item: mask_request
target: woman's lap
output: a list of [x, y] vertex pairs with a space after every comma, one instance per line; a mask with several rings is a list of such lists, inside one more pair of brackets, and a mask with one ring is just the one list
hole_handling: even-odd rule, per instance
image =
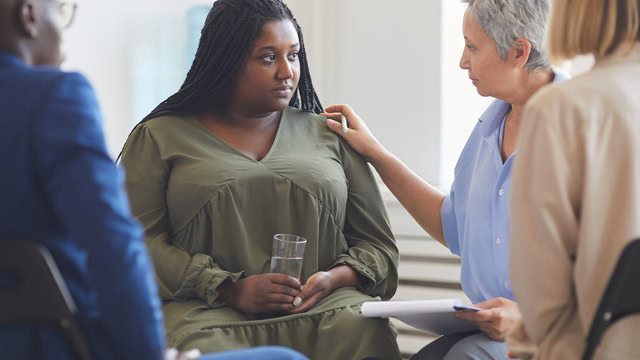
[[411, 358], [411, 360], [477, 360], [498, 360], [507, 359], [507, 354], [508, 350], [505, 343], [492, 340], [485, 334], [478, 331], [462, 333], [442, 336], [426, 346]]
[[181, 311], [175, 307], [173, 311], [166, 307], [172, 314], [167, 314], [169, 345], [184, 350], [196, 348], [205, 353], [268, 345], [277, 345], [295, 349], [312, 358], [350, 358], [359, 359], [369, 357], [377, 357], [387, 359], [400, 359], [395, 330], [387, 319], [364, 318], [360, 313], [360, 302], [372, 299], [356, 290], [344, 288], [337, 291], [307, 313], [260, 320], [251, 320], [229, 308], [205, 309], [198, 305], [189, 311]]

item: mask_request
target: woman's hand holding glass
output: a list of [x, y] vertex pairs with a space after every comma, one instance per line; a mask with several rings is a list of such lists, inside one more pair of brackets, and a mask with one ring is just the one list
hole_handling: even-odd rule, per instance
[[293, 303], [296, 297], [300, 295], [302, 287], [298, 280], [285, 274], [280, 274], [271, 273], [250, 276], [240, 280], [235, 283], [228, 282], [221, 285], [218, 289], [222, 300], [234, 308], [243, 312], [250, 313], [275, 312], [288, 312], [294, 309]]
[[298, 280], [285, 274], [278, 274], [274, 273], [254, 275], [240, 280], [235, 283], [225, 282], [218, 288], [220, 299], [234, 308], [247, 313], [280, 312], [295, 314], [308, 311], [321, 300], [338, 288], [357, 285], [359, 279], [357, 274], [350, 266], [342, 265], [327, 271], [321, 271], [310, 276], [303, 288]]
[[[344, 138], [350, 146], [363, 156], [370, 163], [375, 164], [376, 160], [382, 156], [386, 150], [373, 135], [364, 122], [354, 111], [349, 105], [334, 105], [325, 109], [325, 113], [320, 114], [327, 117], [327, 124], [329, 128]], [[340, 122], [334, 120], [341, 119], [342, 114], [346, 116], [348, 124], [348, 131], [344, 133]]]

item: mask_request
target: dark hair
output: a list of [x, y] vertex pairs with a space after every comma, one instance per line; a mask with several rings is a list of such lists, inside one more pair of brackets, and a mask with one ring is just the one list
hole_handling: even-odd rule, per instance
[[304, 111], [319, 113], [323, 111], [321, 104], [312, 83], [301, 29], [291, 11], [282, 0], [218, 0], [213, 5], [202, 30], [201, 37], [194, 61], [180, 90], [161, 103], [147, 116], [140, 123], [159, 116], [189, 114], [209, 110], [213, 107], [224, 106], [225, 94], [245, 58], [249, 54], [253, 42], [260, 34], [265, 24], [271, 21], [290, 20], [296, 29], [300, 43], [299, 59], [301, 68], [300, 79], [295, 93], [291, 100], [290, 105]]

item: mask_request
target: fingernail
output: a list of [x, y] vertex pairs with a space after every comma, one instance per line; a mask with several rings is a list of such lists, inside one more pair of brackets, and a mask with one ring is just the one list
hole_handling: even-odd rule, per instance
[[293, 306], [295, 307], [299, 307], [301, 305], [302, 301], [301, 297], [296, 297], [293, 302]]
[[192, 349], [184, 353], [185, 358], [188, 359], [196, 359], [200, 357], [201, 355], [201, 354], [200, 350], [196, 349]]

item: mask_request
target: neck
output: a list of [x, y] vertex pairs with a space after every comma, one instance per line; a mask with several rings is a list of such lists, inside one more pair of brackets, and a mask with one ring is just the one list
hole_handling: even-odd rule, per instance
[[227, 111], [219, 113], [203, 115], [203, 118], [216, 122], [227, 127], [233, 128], [249, 132], [259, 132], [268, 131], [278, 124], [281, 117], [282, 111], [278, 111], [260, 114], [253, 114], [241, 111], [237, 111], [233, 109], [228, 109]]
[[516, 105], [512, 104], [512, 107], [510, 112], [507, 118], [507, 122], [509, 122], [515, 125], [519, 125], [523, 112], [524, 108], [524, 104], [518, 104]]
[[27, 63], [30, 63], [26, 60], [29, 60], [24, 51], [20, 51], [23, 50], [16, 44], [11, 43], [7, 41], [4, 40], [6, 39], [0, 39], [0, 51], [14, 55], [22, 59]]
[[513, 92], [513, 95], [504, 100], [510, 103], [512, 107], [511, 112], [509, 117], [509, 121], [519, 122], [527, 102], [539, 89], [553, 81], [554, 75], [551, 70], [545, 70], [530, 72], [524, 70], [525, 72], [518, 83], [517, 91]]

